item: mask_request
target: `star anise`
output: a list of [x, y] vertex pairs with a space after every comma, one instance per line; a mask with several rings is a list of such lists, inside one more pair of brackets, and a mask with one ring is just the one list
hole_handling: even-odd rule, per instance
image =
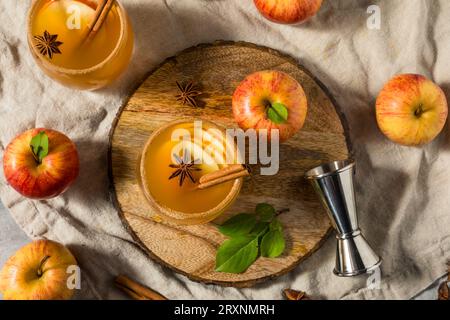
[[35, 43], [36, 47], [42, 55], [47, 56], [51, 59], [52, 59], [53, 55], [56, 54], [61, 54], [61, 52], [58, 47], [63, 44], [63, 42], [57, 41], [58, 34], [52, 35], [47, 31], [46, 30], [42, 36], [34, 36]]
[[174, 178], [179, 177], [179, 186], [181, 187], [187, 176], [194, 184], [196, 182], [192, 174], [193, 171], [201, 171], [201, 170], [196, 163], [198, 159], [190, 161], [190, 156], [185, 149], [183, 152], [183, 158], [174, 153], [173, 155], [177, 163], [178, 164], [170, 164], [169, 167], [176, 169], [169, 178], [169, 180]]
[[202, 94], [202, 92], [197, 90], [196, 91], [195, 85], [192, 81], [187, 84], [183, 86], [177, 80], [176, 84], [179, 90], [180, 90], [180, 94], [176, 95], [177, 102], [178, 101], [179, 101], [184, 105], [188, 104], [192, 106], [193, 107], [199, 107], [197, 101], [196, 102], [196, 97]]

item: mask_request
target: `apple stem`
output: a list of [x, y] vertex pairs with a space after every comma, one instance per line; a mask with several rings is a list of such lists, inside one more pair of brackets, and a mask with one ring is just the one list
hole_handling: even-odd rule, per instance
[[37, 276], [40, 277], [43, 275], [43, 269], [44, 265], [46, 262], [50, 257], [51, 256], [45, 256], [41, 261], [37, 271]]
[[32, 149], [32, 153], [35, 160], [37, 164], [41, 164], [41, 162], [38, 157], [35, 153], [33, 149], [31, 148]]
[[423, 106], [421, 103], [416, 110], [415, 109], [414, 115], [419, 118], [424, 112], [423, 107]]

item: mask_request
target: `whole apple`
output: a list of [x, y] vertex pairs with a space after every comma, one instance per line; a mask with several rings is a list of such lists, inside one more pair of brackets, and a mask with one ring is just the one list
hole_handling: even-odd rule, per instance
[[447, 100], [444, 93], [440, 87], [422, 75], [412, 74], [404, 74], [396, 76], [387, 83], [382, 90], [379, 95], [376, 102], [376, 116], [379, 128], [389, 139], [399, 144], [407, 146], [416, 146], [425, 144], [431, 142], [442, 130], [446, 122], [448, 114], [448, 109]]
[[269, 140], [271, 137], [271, 129], [278, 129], [281, 143], [290, 138], [303, 127], [306, 118], [307, 110], [307, 98], [301, 85], [293, 78], [284, 72], [276, 71], [260, 71], [247, 76], [236, 89], [232, 98], [232, 108], [235, 120], [240, 127], [245, 130], [250, 129], [258, 130], [267, 128]]
[[75, 144], [64, 134], [54, 130], [41, 128], [35, 128], [27, 131], [21, 134], [12, 141], [6, 148], [3, 160], [3, 167], [5, 176], [9, 184], [17, 191], [24, 196], [33, 199], [47, 199], [57, 196], [65, 191], [74, 182], [78, 175], [79, 171], [79, 162], [78, 153]]
[[56, 242], [48, 240], [37, 240], [19, 249], [6, 263], [0, 272], [0, 292], [5, 300], [63, 300], [70, 299], [73, 295], [74, 289], [69, 288], [67, 281], [71, 274], [67, 272], [69, 266], [77, 266], [77, 261], [68, 249], [64, 246]]
[[305, 21], [316, 14], [320, 8], [323, 0], [254, 0], [255, 5], [264, 17], [274, 22], [286, 24], [291, 24], [300, 23]]

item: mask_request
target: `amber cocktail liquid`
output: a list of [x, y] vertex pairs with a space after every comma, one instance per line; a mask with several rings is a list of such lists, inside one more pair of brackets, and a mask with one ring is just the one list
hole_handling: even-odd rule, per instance
[[90, 23], [94, 20], [98, 0], [34, 0], [29, 13], [28, 28], [28, 41], [32, 52], [39, 65], [47, 75], [67, 86], [82, 89], [97, 89], [108, 84], [117, 78], [127, 68], [133, 49], [133, 31], [126, 13], [120, 3], [116, 1], [113, 4], [100, 28], [93, 37], [87, 38]]
[[[153, 198], [160, 204], [170, 209], [186, 213], [196, 213], [211, 210], [224, 200], [230, 192], [235, 182], [231, 181], [203, 190], [196, 189], [196, 186], [201, 176], [218, 170], [224, 165], [225, 161], [218, 161], [223, 163], [222, 164], [210, 158], [206, 152], [207, 148], [215, 144], [214, 148], [223, 148], [223, 142], [217, 143], [219, 138], [202, 139], [195, 140], [194, 136], [192, 123], [181, 123], [173, 126], [162, 131], [152, 142], [149, 151], [145, 156], [145, 182]], [[177, 174], [177, 166], [181, 161], [188, 162], [202, 158], [202, 163], [196, 164], [190, 172], [192, 175], [192, 180], [188, 175], [183, 178]], [[173, 132], [178, 129], [182, 129], [190, 133], [193, 139], [182, 147], [176, 148], [178, 141], [173, 141], [172, 136]], [[202, 134], [204, 138], [208, 133], [204, 130]], [[189, 159], [182, 159], [188, 154]], [[173, 156], [174, 152], [176, 155], [175, 162]], [[204, 129], [209, 128], [204, 125]]]

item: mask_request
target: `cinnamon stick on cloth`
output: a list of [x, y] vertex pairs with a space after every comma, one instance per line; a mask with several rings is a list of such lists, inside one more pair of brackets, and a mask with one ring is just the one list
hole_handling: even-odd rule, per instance
[[438, 300], [450, 300], [450, 293], [449, 295], [450, 289], [450, 261], [448, 264], [448, 276], [447, 280], [442, 283], [439, 287], [438, 294]]
[[120, 275], [115, 278], [115, 285], [130, 296], [132, 298], [136, 300], [168, 300], [167, 298], [155, 291], [142, 285], [123, 275]]

